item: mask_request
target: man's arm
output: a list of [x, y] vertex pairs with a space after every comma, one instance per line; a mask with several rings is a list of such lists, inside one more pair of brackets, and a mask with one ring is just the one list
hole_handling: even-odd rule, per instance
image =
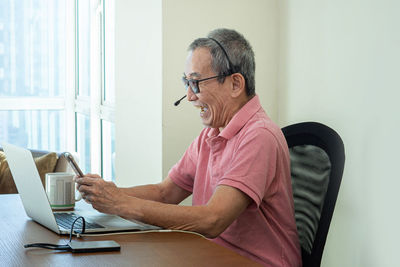
[[[217, 237], [221, 233], [244, 211], [251, 201], [249, 197], [238, 189], [228, 186], [218, 186], [215, 192], [207, 204], [202, 206], [180, 206], [172, 204], [167, 204], [156, 201], [139, 198], [125, 193], [113, 183], [94, 178], [85, 177], [83, 178], [77, 178], [79, 189], [86, 201], [92, 204], [93, 207], [101, 212], [118, 215], [124, 218], [137, 220], [162, 227], [168, 229], [194, 231], [211, 238]], [[166, 200], [173, 203], [185, 195], [187, 196], [188, 192], [184, 191], [186, 193]], [[169, 182], [173, 183], [168, 177], [165, 183], [170, 186]], [[148, 190], [152, 187], [147, 187]], [[132, 190], [131, 193], [136, 193]]]
[[[227, 228], [247, 207], [251, 203], [251, 199], [245, 194], [239, 190], [233, 187], [221, 185], [217, 187], [215, 192], [207, 204], [202, 206], [180, 206], [160, 203], [138, 199], [131, 199], [122, 206], [120, 217], [121, 216], [128, 219], [136, 219], [151, 224], [157, 225], [167, 229], [194, 231], [200, 233], [209, 238], [215, 238]], [[137, 205], [135, 209], [129, 208], [133, 205]]]
[[185, 190], [178, 186], [168, 177], [158, 184], [153, 184], [138, 186], [127, 188], [120, 188], [121, 192], [130, 196], [148, 200], [151, 200], [164, 203], [175, 204], [179, 203], [190, 195], [192, 193]]
[[[158, 201], [159, 202], [173, 204], [178, 204], [186, 198], [192, 193], [185, 190], [173, 183], [171, 179], [168, 177], [158, 184], [152, 184], [137, 186], [126, 188], [118, 188], [119, 192], [130, 196], [148, 200]], [[77, 185], [77, 189], [81, 191], [81, 185], [89, 185], [93, 186], [97, 185], [101, 185], [101, 187], [116, 188], [115, 184], [111, 182], [105, 182], [99, 175], [88, 173], [83, 178], [77, 177], [76, 179]], [[89, 194], [86, 192], [81, 192], [84, 199]]]

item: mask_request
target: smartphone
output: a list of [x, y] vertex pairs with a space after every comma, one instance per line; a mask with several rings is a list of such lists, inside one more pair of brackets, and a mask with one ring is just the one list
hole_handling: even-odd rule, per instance
[[80, 168], [76, 162], [73, 157], [69, 152], [65, 152], [64, 154], [63, 152], [64, 157], [67, 159], [68, 163], [69, 163], [76, 174], [77, 176], [81, 177], [85, 176], [84, 175]]

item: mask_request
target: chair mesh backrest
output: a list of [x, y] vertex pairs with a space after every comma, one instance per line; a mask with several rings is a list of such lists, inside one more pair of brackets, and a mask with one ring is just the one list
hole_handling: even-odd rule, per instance
[[301, 247], [307, 252], [311, 253], [312, 247], [317, 230], [322, 209], [329, 182], [331, 167], [331, 163], [327, 154], [319, 147], [311, 145], [298, 145], [290, 148], [291, 171], [296, 223]]

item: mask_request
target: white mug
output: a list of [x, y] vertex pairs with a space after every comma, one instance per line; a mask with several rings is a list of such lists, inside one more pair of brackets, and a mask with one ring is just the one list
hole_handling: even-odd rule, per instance
[[53, 210], [62, 210], [73, 209], [75, 205], [75, 202], [81, 200], [82, 196], [79, 194], [77, 198], [75, 196], [75, 182], [73, 179], [75, 175], [73, 174], [62, 172], [58, 172], [54, 173], [46, 173], [46, 181], [45, 186], [47, 195], [51, 206]]

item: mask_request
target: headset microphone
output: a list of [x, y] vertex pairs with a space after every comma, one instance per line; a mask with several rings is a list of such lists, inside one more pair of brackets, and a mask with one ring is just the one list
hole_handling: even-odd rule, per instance
[[177, 106], [180, 104], [181, 100], [182, 100], [188, 95], [184, 95], [184, 96], [175, 102], [174, 105]]

